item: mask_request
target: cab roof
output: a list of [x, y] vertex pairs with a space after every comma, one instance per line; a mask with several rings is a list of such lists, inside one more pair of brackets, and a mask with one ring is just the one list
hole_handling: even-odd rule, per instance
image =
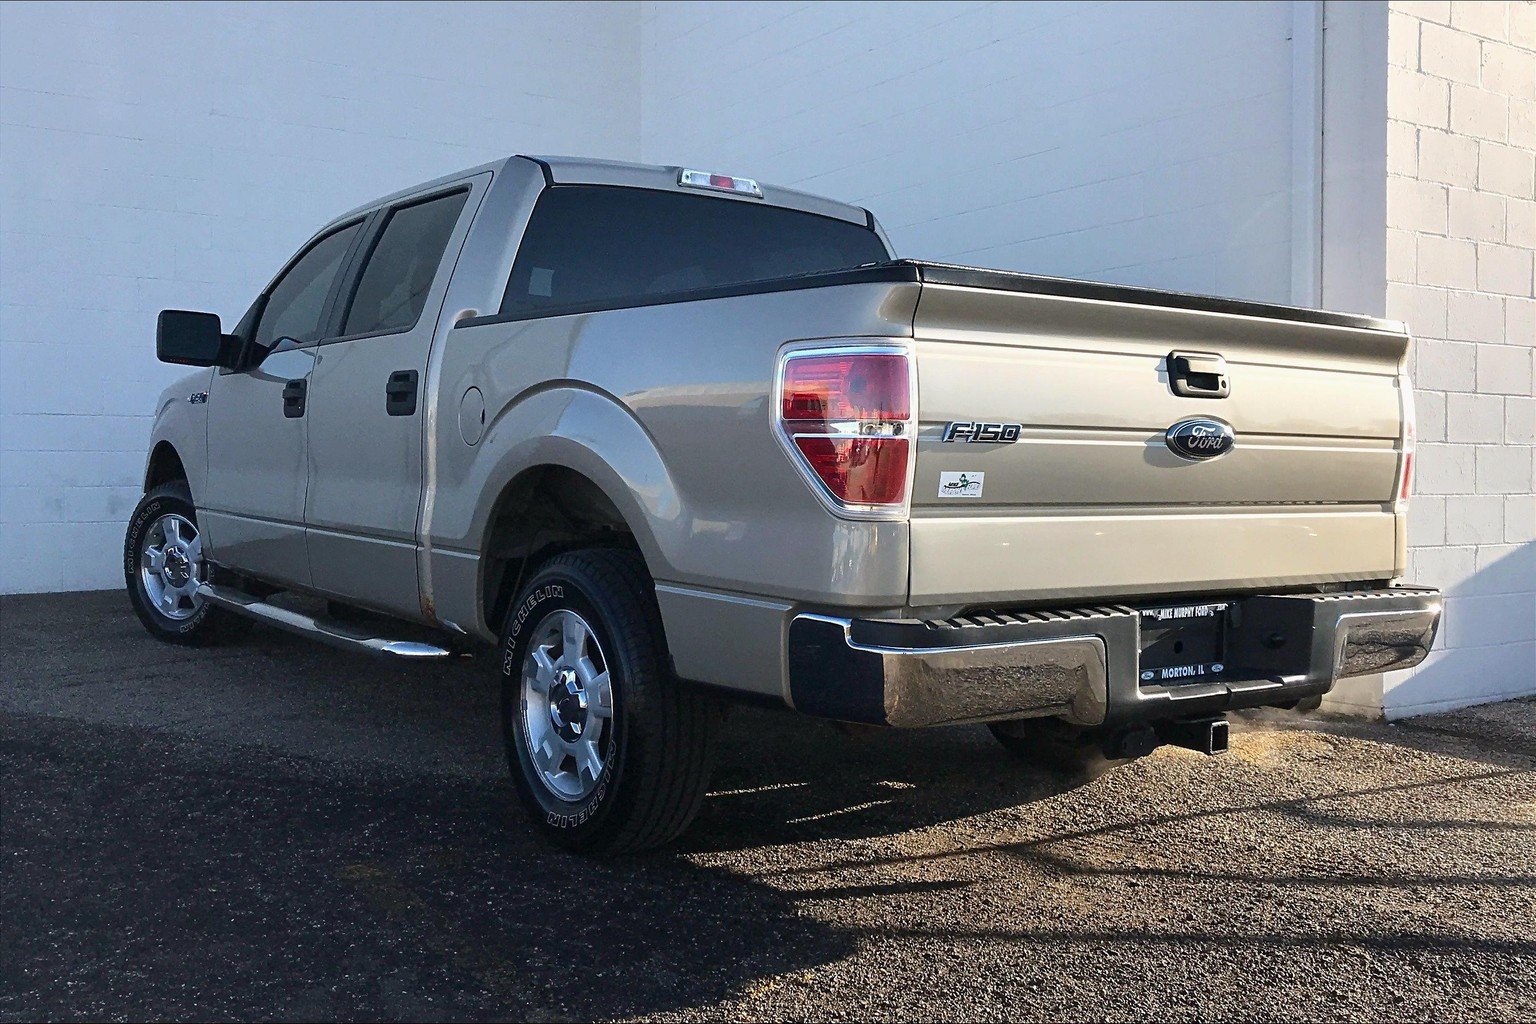
[[518, 155], [504, 158], [415, 185], [356, 207], [335, 219], [340, 221], [398, 200], [480, 173], [502, 171], [513, 161], [526, 161], [538, 167], [549, 185], [574, 184], [612, 185], [707, 195], [725, 200], [757, 203], [788, 208], [860, 224], [874, 224], [871, 215], [863, 208], [792, 189], [760, 183], [763, 198], [719, 192], [701, 192], [679, 185], [682, 166], [654, 165], [569, 156], [529, 156]]

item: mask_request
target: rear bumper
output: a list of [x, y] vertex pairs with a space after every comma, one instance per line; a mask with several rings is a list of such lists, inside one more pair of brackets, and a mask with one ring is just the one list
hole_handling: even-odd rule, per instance
[[1166, 686], [1141, 680], [1140, 613], [1130, 606], [972, 615], [944, 621], [854, 619], [804, 613], [792, 619], [788, 639], [789, 688], [793, 705], [803, 713], [846, 721], [904, 727], [1052, 716], [1086, 726], [1113, 725], [1166, 718], [1207, 715], [1238, 708], [1287, 703], [1327, 692], [1338, 678], [1412, 667], [1424, 659], [1431, 647], [1442, 615], [1439, 591], [1426, 588], [1396, 588], [1325, 595], [1263, 595], [1232, 600], [1224, 632], [1227, 668], [1219, 678]]

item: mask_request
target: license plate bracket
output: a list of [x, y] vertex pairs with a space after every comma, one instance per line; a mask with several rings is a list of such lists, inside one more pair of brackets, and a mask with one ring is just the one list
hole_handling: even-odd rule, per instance
[[1206, 603], [1140, 609], [1141, 642], [1139, 670], [1141, 683], [1156, 685], [1180, 685], [1208, 681], [1222, 676], [1226, 670], [1225, 642], [1228, 602]]

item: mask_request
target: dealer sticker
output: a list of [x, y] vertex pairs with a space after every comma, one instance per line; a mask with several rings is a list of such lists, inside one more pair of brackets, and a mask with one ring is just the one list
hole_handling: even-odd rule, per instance
[[1141, 611], [1142, 618], [1158, 621], [1165, 621], [1212, 617], [1224, 613], [1229, 607], [1229, 603], [1212, 603], [1208, 604], [1177, 606], [1149, 609]]
[[984, 472], [941, 472], [938, 490], [938, 497], [942, 498], [979, 497], [983, 494]]

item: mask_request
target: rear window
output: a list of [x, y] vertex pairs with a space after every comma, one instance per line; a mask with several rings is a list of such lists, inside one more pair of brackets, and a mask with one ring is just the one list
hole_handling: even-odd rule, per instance
[[516, 259], [502, 306], [502, 314], [528, 317], [645, 304], [777, 278], [849, 268], [890, 259], [882, 241], [868, 226], [752, 202], [643, 189], [606, 186], [556, 186], [545, 191], [536, 205]]
[[360, 278], [342, 331], [343, 335], [406, 331], [418, 322], [449, 240], [467, 197], [467, 191], [462, 191], [392, 209]]

